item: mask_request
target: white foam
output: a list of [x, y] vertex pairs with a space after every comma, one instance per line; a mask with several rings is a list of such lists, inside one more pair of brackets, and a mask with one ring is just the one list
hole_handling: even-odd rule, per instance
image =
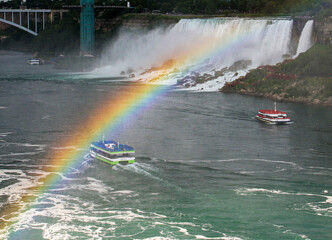
[[77, 148], [77, 146], [66, 146], [64, 147], [51, 147], [51, 149], [58, 150], [64, 150], [71, 149], [76, 150]]
[[39, 144], [23, 143], [18, 143], [12, 142], [14, 143], [7, 142], [8, 145], [14, 145], [22, 147], [30, 147], [37, 148], [37, 150], [41, 150], [45, 148], [48, 145], [43, 144]]
[[[141, 210], [128, 208], [126, 209], [118, 209], [106, 208], [92, 202], [68, 195], [64, 195], [48, 193], [40, 197], [37, 206], [21, 214], [18, 219], [18, 223], [14, 225], [14, 231], [27, 230], [32, 228], [41, 229], [43, 232], [43, 239], [72, 239], [78, 236], [91, 239], [104, 239], [105, 233], [109, 236], [114, 235], [117, 228], [134, 221], [140, 221], [143, 219], [154, 222], [157, 219], [165, 219], [166, 216], [151, 212], [146, 212]], [[39, 216], [50, 219], [49, 221], [38, 221]], [[125, 235], [129, 237], [134, 235]], [[78, 223], [80, 227], [76, 227]]]
[[4, 154], [0, 155], [0, 157], [17, 156], [21, 156], [30, 155], [35, 155], [39, 153], [40, 152], [22, 152], [20, 153], [14, 153]]
[[284, 192], [280, 190], [272, 190], [260, 188], [241, 188], [239, 189], [235, 189], [235, 192], [240, 195], [253, 195], [258, 192], [269, 193], [276, 194], [287, 195], [291, 195], [290, 193]]
[[148, 171], [152, 171], [156, 172], [159, 171], [151, 166], [152, 165], [141, 163], [135, 162], [134, 164], [122, 165], [116, 165], [112, 168], [115, 170], [125, 170], [134, 172], [139, 174], [144, 175], [148, 177], [159, 181], [163, 181], [162, 179], [156, 176], [155, 176], [151, 173]]
[[[0, 173], [1, 178], [8, 179], [12, 179], [14, 175], [16, 180], [18, 181], [14, 183], [5, 187], [1, 188], [1, 195], [4, 196], [8, 196], [8, 198], [5, 204], [21, 203], [22, 196], [25, 195], [34, 195], [35, 193], [30, 190], [32, 188], [42, 184], [42, 183], [38, 181], [42, 178], [46, 177], [49, 173], [39, 170], [28, 171], [26, 172], [22, 170], [16, 170], [2, 169], [1, 168]], [[32, 174], [34, 175], [30, 175], [30, 173]]]
[[240, 70], [236, 72], [229, 72], [225, 73], [225, 75], [221, 77], [219, 77], [213, 80], [211, 80], [201, 84], [197, 84], [196, 86], [183, 89], [181, 89], [181, 91], [185, 91], [202, 92], [214, 92], [219, 91], [219, 89], [223, 87], [227, 82], [231, 82], [241, 77], [246, 75], [248, 71], [242, 70]]
[[14, 132], [2, 132], [4, 133], [0, 133], [0, 137], [5, 137], [13, 133]]
[[50, 115], [46, 115], [41, 118], [42, 120], [46, 120], [50, 119], [51, 116]]
[[[63, 191], [72, 190], [91, 191], [96, 192], [102, 196], [104, 194], [110, 192], [114, 190], [112, 187], [106, 185], [100, 180], [93, 178], [89, 177], [85, 179], [88, 181], [86, 183], [84, 180], [84, 184], [78, 184], [80, 183], [72, 184], [62, 184], [61, 186], [57, 187], [54, 188], [53, 191]], [[64, 180], [72, 180], [70, 181], [77, 180], [82, 181], [82, 179], [78, 179], [68, 178], [60, 174]]]
[[281, 161], [277, 160], [261, 159], [254, 159], [238, 158], [236, 159], [214, 159], [206, 160], [208, 159], [194, 160], [168, 160], [166, 161], [173, 162], [184, 162], [189, 163], [189, 162], [193, 163], [208, 162], [228, 162], [247, 161], [253, 161], [270, 163], [276, 164], [274, 163], [285, 165], [283, 164], [290, 165], [291, 165], [299, 169], [303, 169], [302, 167], [297, 164], [293, 162]]
[[[217, 231], [213, 231], [213, 232], [218, 234], [221, 236], [217, 237], [208, 237], [201, 235], [191, 235], [188, 229], [184, 228], [184, 226], [188, 226], [202, 229], [203, 231], [207, 231], [208, 230], [204, 230], [204, 226], [202, 227], [199, 225], [193, 223], [183, 222], [176, 223], [174, 222], [169, 222], [171, 223], [166, 223], [170, 225], [170, 227], [178, 229], [180, 233], [182, 233], [186, 236], [195, 237], [193, 238], [200, 239], [212, 239], [231, 240], [242, 240], [241, 238], [237, 237], [228, 236], [228, 235]], [[181, 227], [178, 226], [180, 225]]]
[[295, 193], [272, 189], [256, 188], [238, 188], [240, 189], [235, 189], [235, 192], [240, 195], [256, 195], [256, 193], [267, 193], [271, 194], [280, 195], [302, 196], [325, 198], [325, 201], [310, 202], [305, 204], [307, 206], [312, 210], [318, 215], [323, 216], [321, 215], [332, 217], [332, 196], [318, 194], [308, 193]]
[[155, 237], [144, 238], [144, 240], [171, 240], [176, 238], [164, 237], [157, 236]]

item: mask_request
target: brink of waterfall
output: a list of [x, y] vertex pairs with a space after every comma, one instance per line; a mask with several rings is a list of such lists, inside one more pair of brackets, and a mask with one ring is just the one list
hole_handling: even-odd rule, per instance
[[[120, 75], [129, 76], [134, 80], [163, 84], [178, 85], [195, 91], [216, 91], [226, 83], [245, 75], [249, 70], [262, 65], [273, 65], [284, 60], [285, 56], [291, 55], [290, 47], [293, 23], [293, 19], [252, 19], [224, 18], [222, 19], [182, 19], [176, 24], [166, 29], [160, 28], [148, 31], [121, 31], [118, 37], [104, 52], [102, 58], [102, 67], [94, 71], [94, 76], [116, 76]], [[312, 21], [311, 26], [307, 24], [302, 34], [298, 50], [305, 51], [309, 46], [308, 42], [311, 37], [310, 28], [312, 29]]]

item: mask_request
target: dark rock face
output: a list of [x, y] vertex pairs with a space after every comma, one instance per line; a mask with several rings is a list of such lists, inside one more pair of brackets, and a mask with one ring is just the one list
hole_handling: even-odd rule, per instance
[[120, 26], [125, 29], [130, 30], [140, 30], [145, 29], [145, 30], [149, 29], [155, 25], [158, 26], [169, 26], [178, 22], [178, 20], [173, 18], [159, 18], [154, 19], [147, 16], [142, 15], [142, 16], [139, 15], [135, 16], [135, 15], [127, 17], [121, 17], [113, 18], [109, 19], [101, 17], [102, 13], [102, 11], [97, 18], [95, 20], [95, 30], [100, 30], [103, 32], [109, 32], [115, 28]]
[[[295, 53], [298, 41], [298, 40], [305, 25], [308, 20], [314, 20], [314, 32], [313, 34], [314, 42], [318, 44], [332, 44], [332, 16], [327, 17], [323, 19], [319, 20], [309, 16], [298, 16], [293, 19], [293, 23], [292, 40], [291, 47], [294, 53]], [[170, 18], [156, 19], [149, 19], [148, 17], [140, 16], [134, 16], [127, 18], [123, 19], [119, 17], [118, 18], [110, 19], [96, 18], [95, 22], [95, 26], [96, 30], [100, 30], [103, 32], [108, 32], [117, 27], [121, 25], [124, 28], [132, 30], [139, 29], [148, 29], [151, 25], [155, 24], [167, 26], [177, 23], [178, 20]]]
[[302, 17], [298, 16], [300, 17], [295, 17], [293, 20], [293, 37], [294, 35], [298, 38], [299, 38], [304, 27], [307, 22], [307, 21], [311, 20], [315, 20], [314, 19], [313, 17], [309, 17], [305, 16]]
[[316, 21], [315, 19], [314, 24], [314, 32], [316, 40], [317, 43], [322, 44], [328, 44], [332, 45], [332, 15], [321, 20]]
[[296, 54], [297, 47], [299, 42], [299, 39], [301, 35], [303, 29], [307, 21], [315, 19], [313, 17], [303, 16], [298, 16], [293, 19], [293, 24], [291, 41], [290, 50], [292, 55]]
[[251, 60], [240, 60], [235, 62], [234, 61], [233, 65], [228, 68], [229, 71], [234, 71], [234, 72], [239, 70], [246, 69], [250, 64], [251, 66], [252, 62]]

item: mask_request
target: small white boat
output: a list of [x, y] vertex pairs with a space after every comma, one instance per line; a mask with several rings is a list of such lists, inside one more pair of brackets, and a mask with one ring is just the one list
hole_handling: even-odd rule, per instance
[[256, 119], [260, 121], [264, 122], [268, 124], [276, 124], [274, 125], [281, 124], [291, 124], [294, 122], [287, 116], [286, 112], [276, 110], [276, 102], [275, 104], [275, 108], [272, 110], [259, 110], [257, 116], [256, 114]]
[[33, 65], [40, 65], [40, 60], [38, 59], [29, 59], [28, 62], [28, 64]]

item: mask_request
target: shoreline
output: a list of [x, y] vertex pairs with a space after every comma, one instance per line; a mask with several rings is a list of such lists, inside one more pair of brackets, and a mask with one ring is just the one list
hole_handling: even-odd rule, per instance
[[296, 59], [288, 59], [276, 65], [270, 65], [260, 66], [254, 70], [250, 70], [244, 77], [241, 77], [234, 81], [226, 83], [219, 91], [225, 93], [235, 93], [245, 95], [269, 98], [276, 101], [291, 102], [313, 105], [317, 105], [332, 106], [332, 70], [331, 66], [332, 58], [332, 45], [316, 44], [304, 53], [301, 53]]
[[279, 96], [276, 96], [268, 94], [262, 94], [251, 92], [242, 92], [224, 91], [220, 91], [221, 93], [226, 94], [234, 94], [251, 97], [257, 97], [264, 98], [276, 101], [277, 102], [285, 102], [302, 104], [307, 105], [319, 106], [332, 107], [332, 96], [330, 102], [319, 102], [311, 101], [311, 99], [303, 97], [297, 98], [283, 98]]

